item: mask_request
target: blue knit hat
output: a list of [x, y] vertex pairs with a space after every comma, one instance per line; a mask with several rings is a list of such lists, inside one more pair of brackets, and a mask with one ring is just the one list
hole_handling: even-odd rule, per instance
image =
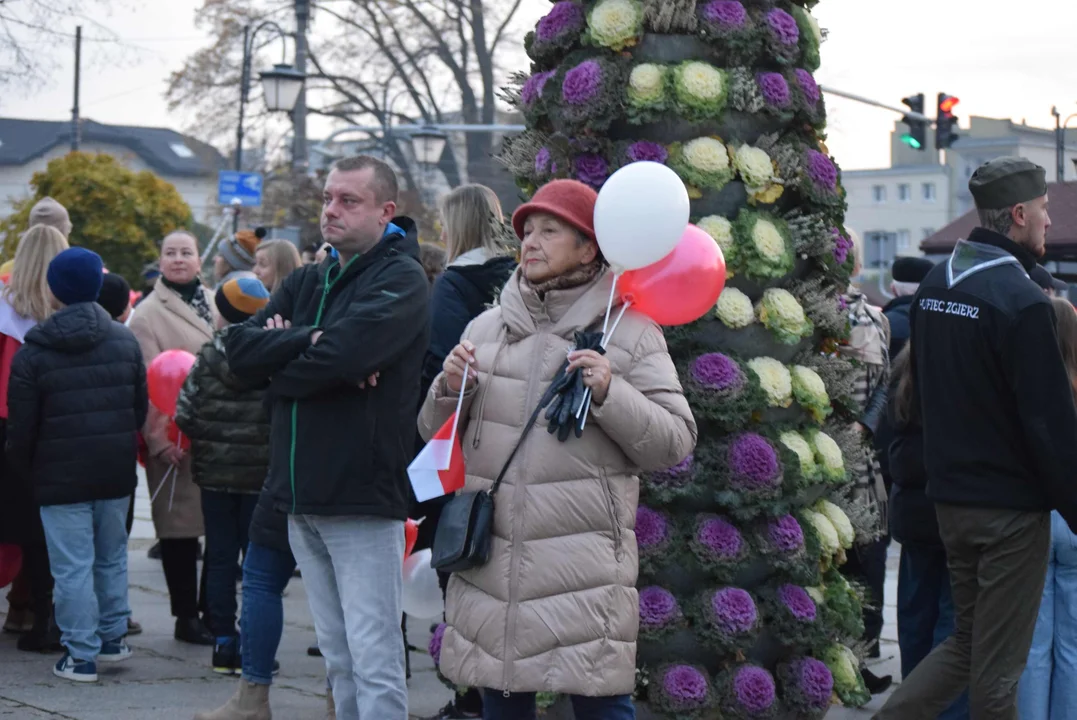
[[62, 303], [66, 305], [97, 301], [103, 282], [103, 264], [100, 256], [89, 250], [79, 247], [73, 247], [59, 253], [49, 264], [47, 272], [47, 281], [52, 294]]
[[253, 277], [241, 277], [230, 280], [219, 287], [216, 293], [215, 300], [219, 313], [230, 323], [235, 324], [244, 322], [268, 304], [270, 297], [270, 293], [258, 279]]

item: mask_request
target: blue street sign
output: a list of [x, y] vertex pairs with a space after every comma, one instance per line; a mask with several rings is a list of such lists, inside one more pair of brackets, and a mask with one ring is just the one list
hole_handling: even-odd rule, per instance
[[218, 190], [218, 203], [225, 206], [232, 205], [235, 200], [243, 207], [260, 207], [262, 200], [263, 175], [257, 173], [244, 173], [232, 171], [220, 171], [219, 175]]

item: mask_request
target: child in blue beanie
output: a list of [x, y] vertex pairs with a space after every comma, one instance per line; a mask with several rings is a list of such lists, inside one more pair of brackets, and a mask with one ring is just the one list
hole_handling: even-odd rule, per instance
[[120, 662], [132, 656], [125, 639], [130, 613], [128, 599], [126, 514], [136, 483], [136, 433], [146, 419], [148, 404], [146, 373], [140, 348], [133, 334], [96, 303], [102, 284], [103, 268], [100, 256], [83, 248], [71, 248], [58, 254], [48, 266], [47, 281], [58, 311], [30, 331], [12, 363], [9, 389], [8, 460], [15, 475], [32, 487], [41, 512], [55, 588], [55, 615], [65, 653], [52, 670], [59, 678], [80, 682], [97, 681], [97, 663]]

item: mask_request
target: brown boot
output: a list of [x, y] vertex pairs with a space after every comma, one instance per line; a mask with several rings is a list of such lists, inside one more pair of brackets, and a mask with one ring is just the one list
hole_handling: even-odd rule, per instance
[[327, 699], [326, 701], [327, 711], [326, 720], [336, 720], [336, 711], [334, 698], [331, 688], [327, 693]]
[[271, 720], [272, 716], [268, 700], [269, 686], [251, 683], [241, 678], [236, 694], [223, 706], [213, 711], [195, 714], [194, 720]]

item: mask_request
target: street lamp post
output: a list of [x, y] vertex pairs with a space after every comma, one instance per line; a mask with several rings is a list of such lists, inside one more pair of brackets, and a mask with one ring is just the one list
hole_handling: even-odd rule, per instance
[[[254, 42], [260, 31], [267, 28], [274, 30], [282, 42], [282, 61], [271, 69], [258, 73], [263, 86], [263, 92], [267, 107], [272, 112], [292, 112], [305, 82], [305, 74], [297, 70], [286, 61], [288, 34], [274, 21], [263, 21], [252, 29], [250, 25], [244, 27], [242, 68], [241, 72], [241, 94], [235, 158], [235, 171], [242, 172], [245, 106], [249, 98], [252, 80], [252, 61]], [[233, 233], [238, 229], [238, 211], [233, 217]]]

